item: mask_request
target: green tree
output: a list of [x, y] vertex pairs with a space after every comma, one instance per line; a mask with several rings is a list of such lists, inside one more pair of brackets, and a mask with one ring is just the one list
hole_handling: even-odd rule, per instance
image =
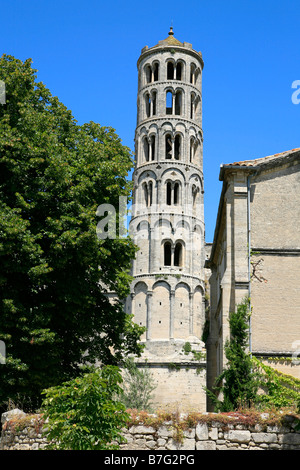
[[[132, 167], [132, 155], [112, 129], [91, 122], [80, 126], [67, 108], [42, 83], [36, 81], [36, 70], [32, 70], [30, 58], [24, 62], [4, 54], [0, 59], [0, 79], [6, 83], [6, 104], [0, 104], [0, 339], [6, 344], [6, 365], [0, 365], [0, 403], [8, 398], [14, 399], [16, 392], [38, 397], [41, 390], [78, 376], [79, 364], [92, 363], [97, 359], [104, 364], [117, 364], [124, 353], [140, 354], [139, 340], [141, 330], [124, 311], [122, 301], [129, 292], [130, 263], [136, 252], [136, 247], [128, 236], [102, 239], [96, 235], [97, 224], [102, 218], [96, 216], [97, 207], [106, 202], [116, 209], [117, 229], [120, 217], [119, 196], [129, 197], [132, 187], [126, 176]], [[106, 296], [107, 291], [116, 293], [119, 300], [111, 303]]]
[[156, 388], [153, 381], [150, 371], [146, 368], [139, 369], [133, 358], [126, 358], [123, 364], [123, 384], [120, 399], [127, 409], [131, 408], [134, 409], [146, 411], [150, 411], [151, 409], [152, 392]]
[[225, 345], [225, 354], [227, 361], [226, 368], [217, 379], [216, 383], [221, 385], [216, 386], [215, 390], [218, 394], [222, 392], [223, 396], [222, 400], [217, 399], [216, 396], [208, 392], [210, 397], [216, 405], [216, 409], [220, 411], [232, 411], [237, 409], [241, 406], [247, 407], [254, 403], [259, 385], [257, 373], [253, 371], [252, 359], [249, 350], [249, 304], [248, 299], [246, 299], [238, 305], [235, 312], [231, 312], [229, 316], [230, 332], [230, 338]]
[[117, 449], [122, 441], [121, 430], [128, 420], [129, 416], [122, 404], [114, 398], [120, 393], [120, 385], [122, 378], [118, 368], [113, 366], [107, 366], [102, 369], [98, 369], [84, 374], [77, 378], [64, 383], [60, 386], [49, 388], [43, 392], [46, 396], [43, 402], [42, 409], [46, 423], [44, 428], [50, 449], [63, 450], [92, 450]]

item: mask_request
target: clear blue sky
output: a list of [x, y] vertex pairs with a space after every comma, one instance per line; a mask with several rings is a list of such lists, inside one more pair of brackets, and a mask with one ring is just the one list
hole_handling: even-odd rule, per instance
[[221, 187], [219, 180], [220, 164], [266, 156], [300, 146], [299, 130], [300, 106], [292, 103], [292, 82], [300, 79], [300, 15], [299, 0], [227, 0], [198, 0], [165, 2], [154, 0], [147, 2], [132, 0], [125, 1], [67, 0], [2, 0], [0, 4], [0, 53], [10, 54], [21, 60], [32, 58], [34, 68], [38, 69], [38, 78], [70, 109], [80, 124], [91, 120], [114, 128], [124, 144], [134, 150], [134, 134], [136, 122], [137, 75], [136, 62], [144, 45], [152, 46], [167, 36], [172, 21], [176, 39], [193, 43], [193, 48], [202, 52], [205, 65], [203, 75], [203, 114], [206, 240], [212, 242]]

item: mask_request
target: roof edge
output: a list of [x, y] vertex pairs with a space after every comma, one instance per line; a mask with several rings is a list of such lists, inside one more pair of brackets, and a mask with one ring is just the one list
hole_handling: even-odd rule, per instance
[[224, 180], [225, 173], [226, 171], [235, 170], [245, 171], [249, 173], [258, 171], [263, 169], [267, 167], [272, 167], [279, 166], [296, 158], [300, 157], [300, 148], [296, 148], [291, 150], [257, 159], [241, 161], [242, 162], [235, 162], [231, 164], [221, 164], [220, 169], [219, 178], [220, 182]]

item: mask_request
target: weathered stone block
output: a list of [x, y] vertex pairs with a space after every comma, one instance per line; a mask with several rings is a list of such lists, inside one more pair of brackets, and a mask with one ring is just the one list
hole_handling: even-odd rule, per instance
[[209, 435], [208, 434], [208, 428], [207, 424], [203, 423], [198, 423], [196, 427], [196, 439], [200, 441], [201, 440], [208, 440]]
[[242, 443], [249, 442], [251, 438], [251, 434], [250, 431], [244, 430], [230, 430], [228, 433], [228, 437], [227, 437], [229, 441], [234, 441], [240, 443]]
[[153, 434], [155, 433], [155, 429], [152, 427], [145, 426], [139, 425], [137, 426], [132, 426], [131, 431], [132, 434], [145, 434], [143, 435], [149, 434]]
[[300, 445], [300, 434], [298, 433], [287, 433], [289, 434], [284, 434], [282, 437], [282, 439], [280, 439], [283, 444], [296, 445]]
[[173, 429], [172, 431], [171, 427], [163, 426], [161, 427], [160, 427], [157, 433], [158, 437], [162, 438], [166, 438], [174, 436], [173, 435]]
[[275, 443], [278, 441], [277, 434], [275, 433], [266, 433], [261, 432], [263, 433], [252, 433], [252, 437], [254, 442], [257, 443]]
[[181, 450], [195, 450], [196, 444], [196, 443], [195, 439], [184, 439], [183, 444], [182, 442]]
[[212, 441], [200, 441], [196, 442], [196, 450], [216, 450], [216, 442]]

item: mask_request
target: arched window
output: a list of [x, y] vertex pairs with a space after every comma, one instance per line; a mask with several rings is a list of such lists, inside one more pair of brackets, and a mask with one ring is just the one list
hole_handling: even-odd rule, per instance
[[180, 204], [181, 198], [180, 189], [181, 187], [179, 182], [178, 181], [174, 182], [168, 181], [166, 184], [166, 204], [169, 205], [176, 205]]
[[151, 94], [147, 93], [145, 95], [145, 103], [146, 117], [149, 118], [150, 116], [151, 102], [150, 95]]
[[164, 266], [171, 266], [171, 243], [169, 242], [165, 242], [164, 245]]
[[155, 137], [153, 134], [150, 138], [149, 151], [149, 161], [151, 161], [155, 160]]
[[148, 188], [146, 183], [144, 183], [143, 186], [144, 202], [145, 205], [148, 206]]
[[182, 267], [184, 263], [183, 262], [183, 246], [182, 242], [176, 242], [175, 246], [175, 248], [173, 244], [173, 247], [170, 241], [166, 241], [163, 246], [164, 266], [171, 266]]
[[151, 206], [152, 205], [153, 189], [153, 185], [152, 181], [150, 181], [148, 187], [148, 206]]
[[174, 205], [180, 204], [179, 203], [179, 194], [180, 186], [178, 182], [177, 181], [174, 185]]
[[181, 137], [178, 133], [175, 137], [174, 150], [175, 155], [174, 155], [176, 160], [180, 160], [181, 156]]
[[192, 199], [193, 209], [195, 209], [196, 208], [197, 198], [199, 190], [194, 184], [192, 187]]
[[195, 95], [193, 92], [191, 95], [190, 112], [190, 118], [193, 119], [194, 119], [195, 113]]
[[166, 94], [166, 114], [172, 114], [173, 110], [173, 95], [171, 91], [167, 91]]
[[176, 68], [176, 79], [181, 81], [182, 79], [182, 63], [180, 62], [178, 62]]
[[158, 81], [159, 77], [159, 64], [156, 62], [153, 66], [153, 79], [154, 81]]
[[146, 65], [145, 69], [145, 73], [146, 83], [150, 83], [151, 82], [152, 74], [151, 67], [150, 65]]
[[152, 181], [151, 181], [147, 183], [143, 183], [143, 187], [144, 203], [146, 207], [148, 207], [152, 205], [153, 197], [153, 185]]
[[191, 137], [190, 142], [190, 163], [193, 163], [195, 161], [197, 154], [198, 147], [198, 143], [196, 139], [193, 137]]
[[156, 110], [157, 96], [157, 92], [155, 91], [153, 91], [152, 96], [152, 115], [156, 115]]
[[171, 205], [172, 203], [172, 184], [171, 182], [167, 182], [166, 193], [166, 203], [167, 205]]
[[195, 64], [191, 64], [190, 71], [190, 82], [191, 84], [195, 84], [195, 71], [196, 67]]
[[147, 84], [156, 81], [158, 81], [159, 77], [159, 65], [157, 62], [152, 65], [152, 67], [148, 63], [145, 67], [145, 80]]
[[143, 147], [144, 155], [144, 159], [147, 163], [149, 160], [149, 144], [148, 139], [149, 138], [145, 137], [143, 139]]
[[182, 109], [182, 93], [181, 91], [177, 91], [175, 95], [175, 114], [177, 115], [181, 115]]
[[167, 64], [167, 79], [169, 80], [173, 80], [174, 78], [174, 63], [170, 61]]
[[177, 242], [175, 246], [174, 253], [174, 266], [176, 266], [181, 267], [183, 264], [183, 248], [181, 243], [179, 242]]
[[165, 158], [167, 159], [171, 159], [172, 157], [172, 136], [169, 134], [168, 133], [165, 137]]

